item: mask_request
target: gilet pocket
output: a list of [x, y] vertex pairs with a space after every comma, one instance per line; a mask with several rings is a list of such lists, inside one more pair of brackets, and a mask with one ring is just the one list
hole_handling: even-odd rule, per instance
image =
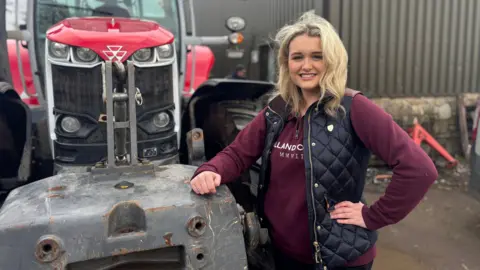
[[376, 232], [354, 225], [337, 223], [337, 220], [331, 218], [328, 209], [333, 210], [332, 208], [337, 202], [325, 195], [325, 207], [327, 211], [324, 218], [321, 223], [316, 229], [318, 234], [321, 247], [320, 249], [323, 261], [329, 268], [341, 266], [348, 262], [356, 259], [370, 249], [374, 244], [376, 242], [377, 236]]

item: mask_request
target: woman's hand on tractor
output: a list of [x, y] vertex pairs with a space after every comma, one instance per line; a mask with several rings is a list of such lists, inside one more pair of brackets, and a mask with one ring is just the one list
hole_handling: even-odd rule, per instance
[[193, 191], [198, 194], [201, 194], [216, 193], [216, 187], [220, 185], [221, 181], [221, 177], [219, 174], [209, 171], [204, 171], [199, 174], [192, 179], [190, 183]]
[[356, 203], [353, 203], [349, 201], [344, 201], [335, 205], [334, 211], [331, 212], [331, 218], [336, 219], [338, 223], [355, 225], [361, 227], [366, 228], [365, 222], [363, 218], [362, 211], [364, 204], [360, 202]]

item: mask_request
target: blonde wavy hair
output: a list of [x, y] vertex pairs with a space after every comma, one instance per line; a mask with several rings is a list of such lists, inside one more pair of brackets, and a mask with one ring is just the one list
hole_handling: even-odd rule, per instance
[[333, 26], [325, 19], [315, 14], [314, 11], [308, 11], [301, 16], [297, 21], [292, 24], [283, 26], [277, 33], [274, 39], [278, 49], [277, 60], [278, 79], [276, 83], [276, 89], [281, 97], [291, 106], [294, 113], [299, 113], [307, 105], [299, 88], [291, 81], [288, 68], [289, 50], [289, 45], [294, 38], [301, 35], [306, 34], [312, 37], [319, 37], [322, 42], [322, 49], [325, 66], [325, 72], [322, 77], [319, 84], [321, 101], [327, 93], [333, 98], [324, 104], [324, 109], [327, 114], [335, 117], [339, 109], [345, 111], [341, 105], [341, 101], [344, 95], [347, 79], [347, 73], [348, 55], [343, 43]]

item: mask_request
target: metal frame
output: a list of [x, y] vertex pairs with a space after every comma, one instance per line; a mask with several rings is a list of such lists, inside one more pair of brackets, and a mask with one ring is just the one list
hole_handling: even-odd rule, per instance
[[[129, 60], [127, 61], [126, 80], [127, 88], [126, 101], [123, 89], [116, 89], [114, 94], [113, 77], [113, 70], [112, 61], [105, 61], [102, 65], [102, 73], [105, 82], [104, 87], [104, 91], [106, 95], [107, 121], [107, 147], [108, 151], [107, 168], [112, 168], [117, 167], [117, 160], [118, 156], [115, 155], [115, 150], [121, 149], [125, 148], [126, 141], [124, 137], [127, 134], [123, 133], [119, 136], [115, 136], [115, 129], [129, 129], [130, 135], [130, 144], [129, 161], [130, 165], [137, 165], [138, 161], [137, 136], [137, 127], [135, 96], [136, 92], [134, 75], [135, 69], [133, 62]], [[120, 115], [117, 115], [121, 109], [119, 109], [117, 103], [127, 101], [129, 114], [128, 120], [122, 119]]]
[[[26, 20], [27, 30], [21, 30], [19, 23], [19, 0], [15, 0], [14, 4], [15, 6], [15, 30], [7, 31], [7, 39], [11, 39], [15, 40], [15, 45], [17, 58], [18, 70], [20, 74], [21, 78], [20, 78], [23, 91], [21, 94], [21, 98], [36, 97], [41, 106], [45, 104], [45, 100], [43, 94], [41, 90], [40, 83], [37, 73], [37, 63], [35, 57], [35, 53], [31, 54], [31, 50], [35, 51], [34, 43], [34, 39], [31, 31], [32, 27], [34, 27], [34, 23], [32, 19], [33, 15], [33, 7], [35, 3], [35, 0], [28, 0], [27, 13]], [[24, 73], [24, 69], [21, 56], [20, 48], [22, 40], [27, 43], [27, 47], [29, 54], [29, 59], [32, 71], [32, 75], [36, 91], [36, 95], [31, 95], [28, 91], [26, 84]]]
[[[185, 76], [187, 59], [186, 46], [187, 33], [186, 32], [186, 22], [184, 5], [182, 0], [178, 0], [177, 3], [178, 4], [177, 9], [179, 13], [179, 32], [181, 41], [180, 44], [180, 59], [182, 60], [180, 64], [180, 70], [178, 70], [179, 82], [179, 86], [178, 84], [179, 89], [178, 93], [180, 101], [183, 95], [183, 90], [185, 83]], [[180, 103], [177, 104], [180, 106]], [[177, 141], [180, 142], [180, 139]]]
[[[196, 55], [196, 51], [194, 45], [192, 45], [192, 60], [191, 73], [190, 88], [189, 92], [192, 93], [194, 92], [194, 88], [193, 87], [195, 80], [195, 69]], [[191, 24], [192, 32], [192, 36], [196, 37], [196, 22], [195, 18], [194, 9], [193, 0], [189, 0], [190, 10]]]
[[[228, 35], [218, 36], [196, 36], [196, 27], [195, 14], [193, 0], [188, 0], [189, 7], [191, 20], [191, 28], [192, 36], [186, 36], [185, 16], [185, 12], [182, 0], [178, 0], [179, 6], [182, 6], [179, 8], [181, 24], [182, 39], [184, 43], [182, 47], [182, 58], [181, 73], [185, 74], [186, 69], [185, 68], [187, 60], [186, 55], [186, 47], [191, 44], [192, 48], [192, 55], [191, 78], [190, 88], [189, 92], [193, 94], [194, 90], [193, 87], [195, 79], [195, 66], [196, 56], [195, 45], [223, 45], [230, 44]], [[182, 75], [181, 82], [180, 86], [183, 87], [185, 85], [184, 80], [184, 75]]]
[[[44, 94], [44, 90], [42, 89], [42, 85], [40, 81], [41, 78], [38, 71], [38, 65], [36, 55], [37, 57], [36, 48], [36, 42], [34, 37], [35, 29], [35, 22], [34, 18], [35, 12], [35, 7], [37, 0], [28, 0], [27, 11], [27, 31], [30, 35], [32, 37], [30, 41], [28, 41], [27, 45], [30, 63], [34, 85], [39, 103], [40, 105], [45, 106], [46, 104], [46, 98]], [[52, 146], [52, 153], [53, 155], [53, 143]], [[15, 11], [18, 13], [18, 9]], [[19, 0], [14, 0], [17, 2]]]

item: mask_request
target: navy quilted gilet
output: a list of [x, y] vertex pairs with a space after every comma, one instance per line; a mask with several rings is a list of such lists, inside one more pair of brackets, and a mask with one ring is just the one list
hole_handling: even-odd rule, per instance
[[[346, 113], [340, 111], [335, 119], [325, 114], [322, 103], [312, 105], [308, 110], [305, 117], [303, 142], [306, 178], [306, 193], [309, 217], [310, 231], [313, 253], [318, 269], [338, 267], [357, 258], [373, 246], [377, 238], [377, 233], [357, 226], [340, 224], [331, 219], [326, 207], [342, 201], [359, 202], [362, 198], [368, 162], [371, 154], [356, 135], [351, 124], [349, 113], [354, 94], [348, 89], [350, 94], [344, 96], [342, 103]], [[263, 221], [263, 200], [269, 183], [269, 164], [270, 152], [274, 142], [282, 130], [283, 125], [289, 112], [289, 108], [281, 97], [276, 97], [270, 104], [266, 114], [267, 135], [264, 151], [262, 157], [262, 166], [258, 194], [259, 204], [258, 213]]]

